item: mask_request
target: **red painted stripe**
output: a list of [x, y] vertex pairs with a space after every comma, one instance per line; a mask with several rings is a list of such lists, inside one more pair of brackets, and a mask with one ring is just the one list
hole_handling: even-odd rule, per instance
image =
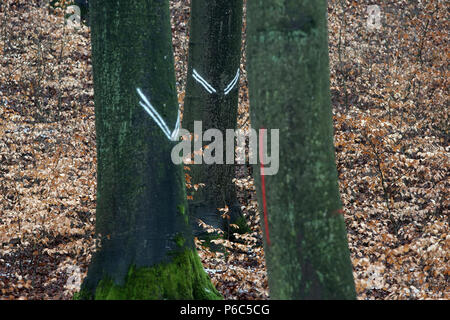
[[260, 165], [261, 183], [262, 187], [263, 207], [265, 230], [266, 240], [269, 247], [271, 244], [270, 240], [268, 224], [267, 207], [266, 198], [265, 185], [264, 166], [263, 162], [264, 158], [264, 154], [263, 147], [264, 146], [263, 139], [264, 131], [267, 129], [261, 128], [259, 133]]

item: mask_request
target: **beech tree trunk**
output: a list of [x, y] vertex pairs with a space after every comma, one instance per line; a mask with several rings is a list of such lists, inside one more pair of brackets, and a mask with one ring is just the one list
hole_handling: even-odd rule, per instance
[[178, 113], [168, 0], [90, 0], [92, 49], [95, 101], [97, 145], [97, 194], [96, 231], [101, 240], [101, 248], [96, 252], [81, 291], [75, 298], [89, 299], [218, 299], [219, 295], [210, 281], [202, 266], [194, 246], [189, 223], [182, 167], [171, 162], [171, 150], [175, 143], [169, 140], [155, 122], [139, 104], [140, 99], [136, 88], [141, 89], [172, 131], [175, 125]]
[[[338, 179], [334, 156], [332, 119], [329, 84], [329, 64], [327, 34], [327, 0], [307, 0], [287, 1], [275, 0], [271, 1], [248, 1], [248, 47], [247, 51], [251, 109], [251, 122], [253, 128], [279, 129], [279, 153], [280, 161], [278, 174], [264, 177], [269, 232], [265, 234], [265, 250], [271, 299], [355, 299], [355, 290], [346, 234], [338, 186]], [[263, 215], [262, 183], [260, 174], [255, 174], [261, 213]], [[259, 164], [253, 172], [261, 173]]]
[[[213, 128], [221, 130], [224, 138], [223, 142], [224, 146], [226, 129], [235, 129], [237, 124], [238, 93], [239, 81], [238, 72], [240, 65], [242, 22], [243, 5], [242, 0], [192, 0], [191, 9], [188, 76], [182, 127], [194, 133], [194, 121], [201, 121], [203, 131]], [[232, 221], [242, 216], [237, 199], [235, 185], [232, 181], [235, 176], [235, 166], [231, 164], [226, 165], [225, 147], [223, 151], [223, 164], [195, 164], [190, 166], [191, 170], [187, 173], [192, 177], [192, 184], [204, 183], [205, 187], [201, 188], [194, 193], [193, 200], [188, 202], [191, 210], [193, 228], [197, 235], [201, 230], [196, 222], [198, 218], [206, 223], [225, 230], [229, 221], [221, 218], [221, 213], [217, 208], [223, 208], [227, 205], [230, 209], [229, 214]], [[204, 141], [203, 146], [208, 145], [211, 141]], [[209, 85], [201, 84], [202, 80]]]

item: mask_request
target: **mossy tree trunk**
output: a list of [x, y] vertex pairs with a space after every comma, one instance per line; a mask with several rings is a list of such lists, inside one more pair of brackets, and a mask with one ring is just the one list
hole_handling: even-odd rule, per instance
[[[182, 127], [194, 133], [194, 121], [201, 121], [203, 131], [213, 128], [222, 130], [225, 145], [225, 137], [226, 129], [235, 129], [237, 124], [238, 93], [239, 81], [238, 72], [240, 65], [243, 0], [192, 0], [191, 8], [188, 74]], [[228, 219], [221, 219], [221, 213], [216, 209], [223, 208], [227, 205], [230, 209], [229, 214], [234, 221], [242, 215], [237, 201], [235, 185], [232, 181], [235, 176], [235, 165], [226, 163], [225, 146], [223, 152], [223, 164], [199, 164], [191, 165], [189, 174], [192, 178], [192, 184], [204, 183], [205, 187], [201, 188], [194, 193], [193, 200], [188, 203], [191, 209], [193, 226], [195, 233], [201, 232], [195, 220], [200, 219], [208, 224], [224, 229], [228, 224]], [[210, 141], [204, 141], [203, 146], [208, 145]]]
[[158, 126], [139, 104], [137, 88], [141, 88], [155, 108], [171, 129], [175, 126], [178, 113], [168, 0], [90, 0], [91, 26], [97, 142], [97, 193], [96, 232], [101, 238], [101, 248], [96, 252], [77, 298], [90, 299], [206, 299], [219, 297], [202, 266], [194, 246], [187, 216], [186, 197], [182, 167], [174, 165], [171, 160], [171, 150], [175, 143], [169, 140]]
[[[284, 0], [264, 1], [248, 1], [248, 65], [252, 128], [280, 129], [279, 155], [280, 159], [279, 172], [275, 175], [265, 175], [265, 187], [269, 233], [266, 237], [265, 250], [271, 299], [355, 299], [355, 290], [344, 220], [342, 214], [334, 156], [332, 119], [329, 84], [329, 64], [327, 34], [327, 0], [306, 0], [288, 1]], [[263, 211], [260, 171], [259, 165], [255, 170], [258, 195], [261, 211]]]

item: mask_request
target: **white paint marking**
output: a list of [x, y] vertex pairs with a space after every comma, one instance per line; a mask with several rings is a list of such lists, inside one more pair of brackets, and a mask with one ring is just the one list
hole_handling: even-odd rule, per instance
[[170, 131], [167, 126], [165, 122], [159, 114], [153, 107], [147, 98], [142, 92], [139, 87], [136, 90], [143, 101], [138, 102], [144, 109], [153, 119], [161, 129], [168, 139], [172, 141], [176, 141], [177, 137], [180, 127], [180, 109], [178, 109], [178, 115], [175, 127], [172, 133]]
[[231, 90], [232, 90], [238, 81], [239, 79], [240, 70], [238, 69], [236, 74], [232, 81], [230, 83], [225, 89], [224, 91], [226, 96]]
[[178, 137], [178, 133], [180, 128], [180, 109], [178, 109], [178, 114], [176, 124], [173, 132], [172, 133], [170, 141], [176, 141]]
[[213, 92], [215, 93], [216, 91], [206, 80], [201, 77], [195, 69], [193, 69], [193, 75], [194, 79], [202, 85], [210, 94]]
[[[170, 131], [161, 116], [156, 111], [151, 104], [147, 98], [142, 92], [139, 88], [137, 89], [139, 96], [143, 99], [145, 104], [157, 118], [157, 121], [155, 118], [155, 121], [159, 124], [161, 128], [162, 129], [168, 133]], [[145, 108], [144, 104], [141, 102], [140, 101], [141, 106], [142, 106]], [[163, 127], [161, 127], [162, 124]]]
[[193, 75], [194, 79], [198, 81], [196, 82], [199, 82], [206, 90], [206, 92], [207, 90], [209, 94], [210, 92], [210, 94], [214, 92], [206, 85], [194, 74]]

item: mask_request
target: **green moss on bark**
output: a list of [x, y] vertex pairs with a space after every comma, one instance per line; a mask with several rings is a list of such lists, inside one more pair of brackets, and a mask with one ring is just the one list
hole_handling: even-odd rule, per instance
[[150, 267], [135, 268], [131, 265], [123, 285], [117, 285], [114, 281], [109, 278], [102, 279], [98, 284], [94, 294], [93, 295], [87, 291], [82, 291], [74, 296], [74, 299], [85, 300], [93, 299], [98, 300], [151, 300], [174, 299], [218, 300], [222, 298], [210, 281], [209, 277], [205, 272], [198, 256], [195, 250], [186, 250], [173, 257], [170, 263], [163, 263]]

